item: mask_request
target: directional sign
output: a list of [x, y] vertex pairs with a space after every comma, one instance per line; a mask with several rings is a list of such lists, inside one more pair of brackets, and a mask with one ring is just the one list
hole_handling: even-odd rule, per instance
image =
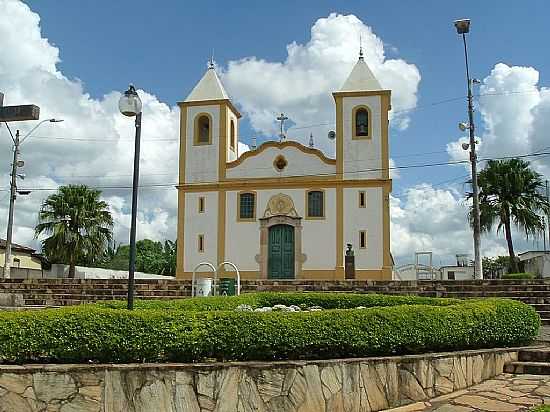
[[27, 120], [39, 120], [40, 108], [35, 105], [20, 105], [18, 106], [6, 106], [0, 107], [0, 122], [24, 121]]

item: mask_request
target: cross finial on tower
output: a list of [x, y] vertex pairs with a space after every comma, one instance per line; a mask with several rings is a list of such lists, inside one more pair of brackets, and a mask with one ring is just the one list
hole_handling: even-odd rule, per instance
[[312, 148], [314, 148], [314, 140], [313, 135], [314, 134], [310, 133], [309, 143], [309, 147]]
[[212, 49], [211, 59], [210, 57], [208, 64], [208, 69], [214, 69], [214, 49]]
[[275, 118], [279, 121], [280, 121], [280, 132], [279, 136], [280, 138], [280, 142], [287, 138], [284, 132], [284, 123], [287, 119], [288, 121], [288, 117], [283, 114], [285, 113], [281, 113], [279, 117]]
[[359, 60], [363, 60], [364, 59], [363, 55], [362, 42], [362, 37], [360, 33], [360, 43], [359, 56]]

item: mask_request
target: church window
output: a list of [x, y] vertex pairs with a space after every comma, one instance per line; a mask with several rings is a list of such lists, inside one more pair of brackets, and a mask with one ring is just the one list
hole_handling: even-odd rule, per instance
[[231, 120], [230, 125], [230, 146], [231, 150], [235, 151], [236, 143], [235, 129], [235, 125], [233, 120]]
[[239, 194], [239, 220], [255, 220], [256, 198], [255, 193], [247, 192]]
[[203, 197], [199, 197], [199, 202], [198, 209], [199, 213], [204, 213], [205, 211], [205, 198]]
[[199, 253], [203, 253], [205, 248], [204, 241], [204, 236], [203, 234], [199, 234], [198, 237], [198, 251]]
[[353, 138], [367, 138], [371, 137], [371, 121], [370, 110], [365, 106], [361, 106], [354, 109], [353, 122]]
[[367, 234], [365, 230], [363, 230], [359, 232], [359, 245], [360, 249], [366, 249], [367, 245]]
[[364, 191], [360, 191], [359, 194], [359, 207], [362, 208], [366, 208], [366, 201], [367, 203], [366, 196], [366, 192]]
[[324, 218], [324, 192], [319, 190], [312, 190], [307, 192], [307, 218]]
[[194, 145], [200, 145], [211, 144], [212, 140], [211, 119], [209, 115], [205, 113], [201, 113], [195, 117], [194, 134]]

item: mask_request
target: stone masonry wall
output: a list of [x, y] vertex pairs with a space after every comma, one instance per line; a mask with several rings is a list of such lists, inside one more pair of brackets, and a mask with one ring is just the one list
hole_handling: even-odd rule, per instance
[[341, 412], [377, 411], [445, 394], [462, 389], [502, 373], [504, 362], [517, 360], [517, 349], [497, 349], [396, 357], [332, 360], [328, 361], [245, 362], [200, 364], [86, 365], [36, 365], [18, 366], [0, 365], [0, 412], [122, 412], [268, 412]]

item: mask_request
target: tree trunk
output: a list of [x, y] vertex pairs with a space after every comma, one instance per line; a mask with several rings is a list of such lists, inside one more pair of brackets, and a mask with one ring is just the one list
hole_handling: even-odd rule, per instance
[[510, 260], [510, 268], [513, 274], [518, 272], [518, 267], [512, 241], [510, 217], [509, 210], [506, 210], [505, 215], [504, 227], [505, 229], [505, 235], [508, 247], [509, 254]]

